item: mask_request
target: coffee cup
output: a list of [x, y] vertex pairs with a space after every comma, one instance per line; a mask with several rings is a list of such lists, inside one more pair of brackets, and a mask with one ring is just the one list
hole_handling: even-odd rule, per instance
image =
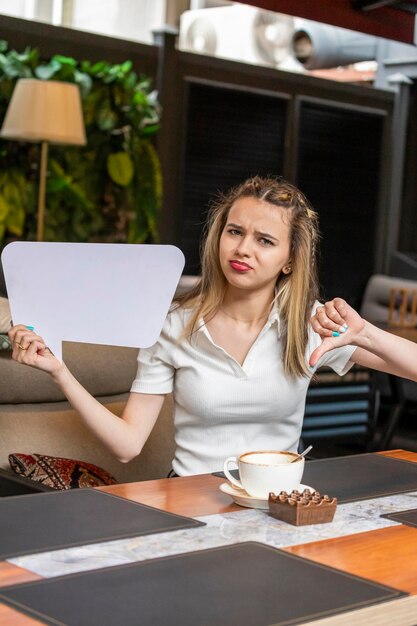
[[[252, 451], [244, 453], [237, 457], [233, 455], [225, 460], [223, 469], [226, 476], [232, 485], [247, 492], [250, 496], [267, 499], [270, 492], [278, 494], [282, 491], [289, 493], [299, 487], [304, 469], [305, 460], [296, 453], [283, 451]], [[240, 481], [233, 477], [229, 470], [229, 464], [235, 464], [239, 470]]]

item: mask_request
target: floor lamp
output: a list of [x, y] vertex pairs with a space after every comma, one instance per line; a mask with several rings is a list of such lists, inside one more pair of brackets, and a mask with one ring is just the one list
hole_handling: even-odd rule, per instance
[[48, 144], [85, 145], [86, 141], [79, 88], [74, 84], [64, 82], [33, 79], [21, 79], [17, 81], [9, 104], [0, 134], [2, 138], [12, 140], [41, 143], [41, 152], [37, 220], [37, 240], [42, 242], [44, 229], [45, 196], [48, 152]]

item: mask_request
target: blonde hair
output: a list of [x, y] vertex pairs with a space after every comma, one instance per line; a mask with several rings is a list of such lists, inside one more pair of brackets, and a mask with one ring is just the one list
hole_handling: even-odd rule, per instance
[[285, 209], [288, 213], [290, 232], [290, 252], [291, 272], [287, 274], [281, 273], [277, 280], [276, 297], [283, 326], [283, 360], [284, 370], [287, 375], [299, 377], [307, 374], [305, 355], [308, 338], [308, 326], [314, 301], [318, 298], [317, 256], [317, 245], [319, 237], [317, 215], [306, 198], [295, 186], [281, 178], [264, 178], [257, 176], [247, 180], [218, 199], [211, 209], [206, 227], [201, 257], [202, 270], [201, 280], [193, 289], [177, 299], [178, 305], [185, 308], [197, 307], [184, 332], [184, 336], [191, 336], [196, 329], [197, 321], [203, 318], [207, 320], [214, 316], [223, 301], [227, 287], [227, 282], [220, 265], [219, 254], [220, 237], [226, 224], [229, 212], [232, 206], [238, 199], [251, 197]]

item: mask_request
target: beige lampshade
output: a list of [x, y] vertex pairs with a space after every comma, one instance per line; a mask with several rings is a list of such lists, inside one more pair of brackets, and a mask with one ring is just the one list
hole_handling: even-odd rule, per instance
[[77, 85], [65, 82], [33, 79], [21, 79], [17, 82], [10, 101], [0, 134], [5, 139], [35, 142], [43, 141], [59, 144], [85, 145], [86, 141], [79, 89]]

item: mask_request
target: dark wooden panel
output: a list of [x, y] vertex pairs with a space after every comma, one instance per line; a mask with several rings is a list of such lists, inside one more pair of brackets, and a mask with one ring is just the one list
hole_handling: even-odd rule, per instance
[[286, 101], [270, 95], [195, 83], [190, 83], [189, 88], [187, 122], [185, 141], [184, 172], [181, 230], [181, 247], [186, 257], [186, 273], [199, 273], [199, 243], [209, 204], [220, 191], [224, 191], [253, 175], [282, 174], [283, 166]]
[[416, 261], [417, 245], [417, 213], [416, 209], [417, 199], [416, 185], [417, 173], [417, 84], [415, 81], [410, 90], [410, 99], [405, 160], [404, 179], [403, 202], [399, 236], [399, 251], [410, 253]]
[[306, 194], [319, 214], [323, 238], [321, 244], [320, 277], [325, 298], [329, 298], [337, 295], [351, 300], [359, 297], [369, 275], [374, 272], [375, 265], [381, 149], [384, 124], [384, 116], [354, 109], [305, 102], [301, 104], [297, 173], [297, 183]]

